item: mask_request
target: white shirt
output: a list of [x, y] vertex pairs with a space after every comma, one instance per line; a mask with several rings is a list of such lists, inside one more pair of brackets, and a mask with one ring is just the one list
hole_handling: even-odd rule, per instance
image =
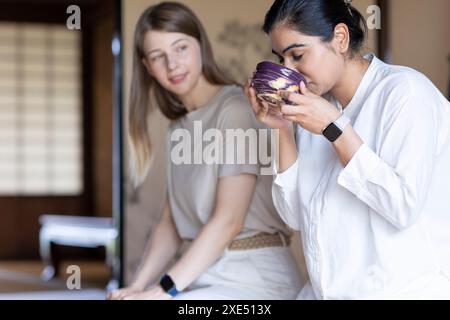
[[[295, 130], [299, 159], [283, 173], [276, 175], [272, 191], [276, 208], [285, 222], [294, 229], [301, 230], [305, 258], [311, 282], [300, 293], [299, 298], [339, 299], [406, 298], [421, 298], [450, 297], [450, 104], [425, 76], [409, 68], [385, 64], [371, 54], [365, 57], [372, 61], [351, 102], [343, 111], [364, 143], [345, 168], [341, 163], [331, 143], [321, 135], [315, 135], [299, 127]], [[342, 109], [336, 100], [330, 99], [336, 107]]]

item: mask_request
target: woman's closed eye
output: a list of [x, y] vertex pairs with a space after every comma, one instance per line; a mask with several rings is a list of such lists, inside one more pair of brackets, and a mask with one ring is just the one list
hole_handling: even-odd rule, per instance
[[297, 62], [300, 61], [303, 55], [292, 55], [292, 59]]
[[[291, 57], [294, 62], [297, 62], [301, 60], [303, 56], [304, 55], [292, 55]], [[282, 57], [278, 57], [279, 62], [280, 64], [284, 64], [285, 59]]]

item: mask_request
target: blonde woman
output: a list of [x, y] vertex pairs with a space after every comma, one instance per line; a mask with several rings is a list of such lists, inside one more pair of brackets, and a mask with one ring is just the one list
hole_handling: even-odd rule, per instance
[[[289, 249], [289, 231], [278, 216], [271, 198], [271, 176], [260, 176], [258, 164], [180, 164], [170, 157], [175, 144], [170, 138], [174, 132], [187, 132], [195, 139], [194, 126], [200, 124], [204, 132], [209, 129], [216, 129], [224, 133], [228, 129], [255, 129], [257, 125], [243, 90], [224, 77], [214, 61], [209, 41], [203, 28], [196, 16], [186, 6], [176, 3], [165, 2], [149, 8], [140, 17], [135, 31], [133, 73], [130, 104], [129, 128], [136, 178], [142, 179], [148, 167], [151, 153], [150, 142], [147, 132], [147, 114], [154, 106], [149, 104], [149, 91], [154, 94], [159, 108], [166, 117], [172, 120], [168, 132], [167, 173], [168, 197], [161, 220], [153, 231], [148, 250], [143, 258], [141, 266], [129, 287], [114, 291], [109, 294], [109, 299], [252, 299], [294, 299], [300, 288], [301, 284], [294, 259]], [[167, 270], [168, 265], [178, 252], [183, 241], [189, 244], [179, 259]], [[191, 141], [194, 145], [203, 141]]]

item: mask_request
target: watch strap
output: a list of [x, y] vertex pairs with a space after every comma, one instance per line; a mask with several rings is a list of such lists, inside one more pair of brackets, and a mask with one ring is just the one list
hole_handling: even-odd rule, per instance
[[350, 119], [343, 114], [334, 122], [337, 125], [341, 131], [344, 131], [345, 127], [350, 123]]
[[165, 274], [161, 279], [159, 284], [164, 291], [173, 297], [175, 297], [179, 292], [176, 287], [176, 286], [171, 277], [167, 274]]

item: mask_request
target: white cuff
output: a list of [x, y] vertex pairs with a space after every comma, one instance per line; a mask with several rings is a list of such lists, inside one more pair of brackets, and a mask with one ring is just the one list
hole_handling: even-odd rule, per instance
[[298, 180], [297, 182], [298, 174], [299, 158], [297, 158], [297, 159], [294, 164], [293, 164], [286, 170], [282, 173], [276, 174], [276, 179], [275, 177], [274, 183], [278, 186], [288, 191], [296, 190], [298, 186]]

